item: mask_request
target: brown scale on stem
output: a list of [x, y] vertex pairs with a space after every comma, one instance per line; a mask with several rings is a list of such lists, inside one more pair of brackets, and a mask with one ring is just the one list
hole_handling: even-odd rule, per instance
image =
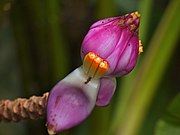
[[36, 120], [34, 119], [44, 118], [46, 113], [46, 108], [47, 100], [49, 93], [47, 92], [48, 93], [44, 93], [43, 96], [33, 96], [28, 99], [24, 98], [17, 98], [17, 99], [12, 101], [10, 100], [0, 100], [0, 122], [3, 121], [8, 122], [12, 121], [17, 122], [21, 120], [29, 119]]

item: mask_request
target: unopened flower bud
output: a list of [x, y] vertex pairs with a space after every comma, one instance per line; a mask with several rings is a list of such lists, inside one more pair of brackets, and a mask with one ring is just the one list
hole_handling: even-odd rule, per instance
[[[117, 17], [109, 18], [98, 21], [91, 26], [89, 31], [85, 37], [83, 41], [81, 49], [81, 55], [83, 60], [87, 54], [91, 52], [100, 57], [102, 60], [107, 62], [108, 66], [108, 70], [105, 75], [115, 76], [115, 77], [124, 75], [130, 72], [134, 67], [137, 61], [138, 56], [139, 52], [139, 42], [138, 31], [140, 15], [138, 12], [134, 12], [136, 13], [126, 14], [127, 15]], [[142, 44], [141, 47], [142, 49]]]

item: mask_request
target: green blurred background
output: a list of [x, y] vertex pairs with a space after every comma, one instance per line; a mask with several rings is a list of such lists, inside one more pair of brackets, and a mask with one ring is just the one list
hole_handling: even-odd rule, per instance
[[[127, 76], [117, 79], [118, 83], [116, 92], [111, 103], [108, 107], [96, 107], [88, 119], [78, 126], [68, 131], [66, 131], [61, 135], [173, 135], [180, 135], [180, 57], [179, 53], [180, 49], [179, 43], [180, 25], [180, 1], [178, 0], [90, 0], [32, 0], [28, 1], [22, 0], [0, 0], [0, 99], [14, 99], [20, 97], [29, 97], [33, 95], [41, 95], [45, 92], [50, 90], [57, 82], [83, 63], [80, 57], [80, 51], [81, 43], [91, 24], [97, 20], [107, 17], [117, 16], [136, 11], [141, 13], [140, 35], [144, 48], [144, 53], [141, 54], [136, 68]], [[45, 124], [45, 120], [38, 120], [34, 121], [28, 120], [16, 123], [0, 123], [0, 135], [47, 135]]]

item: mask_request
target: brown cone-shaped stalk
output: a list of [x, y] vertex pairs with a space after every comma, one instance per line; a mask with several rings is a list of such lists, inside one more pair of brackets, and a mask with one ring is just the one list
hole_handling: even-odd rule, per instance
[[47, 100], [49, 93], [47, 92], [48, 93], [44, 93], [43, 96], [33, 96], [28, 99], [24, 98], [17, 98], [17, 99], [13, 101], [9, 100], [0, 100], [0, 121], [10, 122], [11, 121], [17, 122], [21, 120], [30, 119], [35, 119], [44, 118], [46, 113], [46, 108]]

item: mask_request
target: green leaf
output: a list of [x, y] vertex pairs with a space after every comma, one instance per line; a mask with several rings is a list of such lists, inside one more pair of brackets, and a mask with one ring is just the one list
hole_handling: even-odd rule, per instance
[[[115, 114], [115, 120], [113, 125], [110, 130], [112, 131], [117, 130], [117, 134], [130, 135], [134, 135], [138, 134], [140, 127], [141, 127], [148, 110], [152, 102], [159, 85], [167, 68], [172, 55], [175, 48], [177, 39], [178, 39], [178, 35], [180, 28], [179, 26], [180, 20], [177, 16], [178, 16], [179, 5], [179, 1], [173, 0], [169, 4], [159, 24], [157, 29], [154, 34], [149, 45], [148, 50], [145, 50], [145, 55], [143, 59], [142, 64], [140, 68], [137, 73], [137, 74], [132, 83], [129, 83], [129, 88], [125, 90], [131, 92], [130, 97], [127, 102], [126, 107], [122, 117], [120, 113]], [[121, 100], [117, 105], [117, 108], [122, 108], [121, 103], [125, 102]]]
[[174, 116], [179, 119], [180, 122], [180, 92], [175, 98], [171, 104], [168, 109], [168, 112]]
[[168, 110], [164, 117], [158, 121], [157, 126], [155, 131], [155, 135], [180, 135], [180, 93], [179, 93], [172, 102], [168, 108]]
[[171, 124], [172, 123], [169, 123], [163, 120], [160, 120], [158, 123], [157, 128], [155, 132], [155, 135], [180, 135], [180, 126], [176, 126]]

